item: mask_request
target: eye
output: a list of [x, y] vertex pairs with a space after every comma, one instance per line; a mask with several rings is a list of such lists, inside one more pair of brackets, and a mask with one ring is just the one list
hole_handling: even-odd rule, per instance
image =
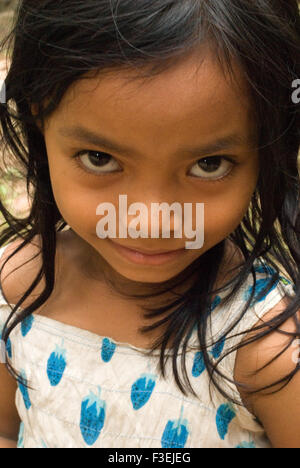
[[202, 179], [217, 181], [225, 178], [233, 172], [232, 169], [237, 163], [230, 158], [222, 156], [212, 156], [199, 160], [193, 167], [191, 172], [193, 176]]
[[116, 160], [110, 155], [106, 153], [99, 151], [81, 151], [73, 156], [80, 166], [81, 167], [83, 166], [87, 171], [96, 174], [102, 174], [114, 172], [118, 172], [120, 169], [120, 167]]

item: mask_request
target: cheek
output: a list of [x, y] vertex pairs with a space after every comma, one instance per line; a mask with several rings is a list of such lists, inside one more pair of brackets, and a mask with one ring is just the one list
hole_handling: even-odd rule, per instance
[[72, 227], [80, 231], [87, 231], [96, 230], [96, 204], [90, 196], [83, 190], [77, 190], [76, 192], [68, 191], [65, 188], [61, 191], [57, 191], [57, 203], [60, 211], [65, 221]]
[[96, 185], [88, 186], [86, 178], [82, 182], [78, 182], [78, 177], [72, 181], [68, 180], [62, 173], [58, 174], [53, 172], [50, 177], [53, 178], [53, 191], [57, 206], [63, 218], [68, 225], [83, 238], [90, 240], [98, 235], [96, 229], [99, 220], [107, 214], [107, 211], [102, 215], [97, 214], [97, 207], [103, 203], [109, 203], [116, 207], [118, 206], [118, 200], [115, 194], [110, 189], [102, 188], [100, 182]]
[[96, 216], [97, 196], [89, 190], [78, 179], [78, 174], [75, 178], [71, 169], [68, 170], [63, 163], [56, 162], [49, 158], [49, 167], [51, 183], [54, 197], [58, 208], [63, 218], [71, 227], [78, 228], [81, 230], [89, 229], [94, 222], [96, 227]]
[[249, 180], [249, 185], [246, 185], [246, 190], [241, 187], [236, 186], [228, 192], [214, 201], [209, 201], [204, 205], [205, 214], [205, 218], [204, 222], [206, 239], [210, 244], [210, 239], [214, 244], [219, 242], [225, 238], [237, 228], [246, 214], [250, 204], [253, 192], [255, 188], [255, 180], [253, 186]]

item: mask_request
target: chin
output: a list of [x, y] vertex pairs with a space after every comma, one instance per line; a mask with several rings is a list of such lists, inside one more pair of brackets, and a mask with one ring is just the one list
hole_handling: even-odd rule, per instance
[[128, 280], [135, 282], [143, 283], [147, 283], [151, 284], [156, 283], [158, 284], [169, 280], [175, 276], [174, 271], [166, 272], [161, 271], [152, 269], [152, 272], [149, 268], [146, 272], [140, 272], [136, 270], [130, 271], [123, 271], [116, 269], [117, 273], [122, 276]]

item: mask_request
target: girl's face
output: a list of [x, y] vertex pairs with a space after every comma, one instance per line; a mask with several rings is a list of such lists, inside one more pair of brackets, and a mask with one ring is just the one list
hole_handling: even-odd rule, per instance
[[[62, 215], [82, 244], [91, 255], [91, 266], [101, 268], [103, 262], [129, 280], [148, 283], [154, 283], [168, 280], [182, 271], [198, 257], [224, 239], [237, 228], [245, 214], [256, 186], [259, 172], [258, 154], [255, 144], [255, 131], [249, 103], [242, 79], [238, 88], [223, 73], [210, 54], [200, 61], [198, 55], [192, 53], [171, 69], [144, 81], [126, 81], [131, 72], [121, 70], [76, 82], [70, 87], [56, 110], [45, 123], [44, 132], [53, 191], [57, 205]], [[151, 217], [152, 203], [179, 203], [184, 211], [184, 203], [193, 204], [192, 229], [196, 229], [196, 204], [204, 203], [204, 245], [197, 249], [185, 249], [186, 242], [193, 240], [182, 229], [182, 238], [175, 238], [172, 233], [174, 218], [171, 210], [170, 238], [162, 238], [163, 220], [159, 220], [159, 238], [151, 238]], [[136, 202], [143, 203], [148, 209], [148, 238], [119, 237], [118, 225], [115, 239], [100, 239], [96, 230], [98, 221], [108, 213], [96, 214], [97, 205], [107, 202], [114, 206], [117, 222], [119, 218], [119, 195], [127, 195], [127, 207]], [[162, 264], [136, 263], [122, 254], [115, 244], [128, 248], [155, 251], [185, 250]], [[128, 224], [138, 216], [138, 212], [127, 217]]]

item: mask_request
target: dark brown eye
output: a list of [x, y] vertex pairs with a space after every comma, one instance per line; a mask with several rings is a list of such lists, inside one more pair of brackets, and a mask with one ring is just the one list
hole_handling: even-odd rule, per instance
[[91, 163], [92, 164], [98, 167], [101, 167], [106, 165], [112, 158], [111, 156], [105, 153], [99, 152], [89, 152], [88, 155], [88, 159]]
[[223, 156], [213, 156], [211, 157], [203, 158], [197, 162], [192, 170], [192, 175], [201, 179], [212, 180], [221, 179], [227, 176], [227, 174], [231, 172], [230, 170], [235, 164]]
[[199, 167], [205, 171], [210, 172], [214, 172], [218, 170], [221, 164], [222, 160], [222, 158], [220, 157], [210, 157], [212, 158], [207, 158], [203, 159], [198, 162]]
[[[120, 167], [116, 160], [110, 155], [106, 153], [97, 151], [81, 151], [77, 156], [80, 160], [82, 165], [91, 172], [93, 172], [96, 174], [115, 172], [120, 170]], [[102, 170], [97, 170], [97, 168]]]

